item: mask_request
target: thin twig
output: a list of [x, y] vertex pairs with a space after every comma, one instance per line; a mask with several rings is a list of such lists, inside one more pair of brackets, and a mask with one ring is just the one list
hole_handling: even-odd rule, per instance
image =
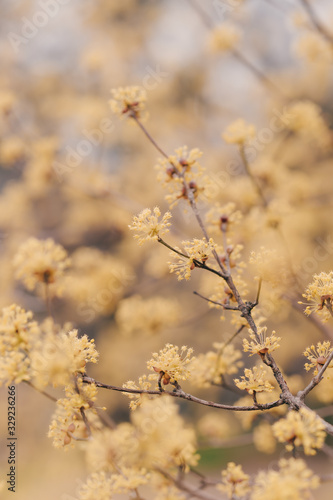
[[195, 291], [194, 290], [193, 294], [198, 296], [204, 300], [205, 300], [210, 303], [212, 303], [221, 307], [224, 309], [229, 310], [239, 311], [239, 308], [237, 307], [229, 306], [228, 304], [224, 304], [210, 299], [206, 297]]
[[251, 71], [261, 83], [272, 91], [280, 97], [284, 99], [287, 97], [275, 83], [271, 80], [260, 70], [251, 62], [240, 52], [236, 49], [232, 49], [231, 53], [238, 61]]
[[147, 130], [140, 121], [135, 114], [136, 113], [131, 113], [129, 116], [133, 119], [134, 119], [137, 124], [146, 136], [148, 139], [159, 152], [168, 160], [169, 158], [167, 154], [163, 151], [152, 137]]
[[158, 467], [155, 467], [155, 471], [159, 472], [162, 475], [167, 479], [173, 482], [177, 488], [183, 491], [188, 493], [191, 497], [195, 497], [200, 499], [203, 500], [216, 500], [216, 497], [213, 496], [208, 493], [201, 490], [193, 487], [183, 482], [183, 480], [177, 478], [172, 475], [164, 470]]
[[308, 385], [304, 390], [299, 392], [297, 396], [299, 397], [302, 402], [309, 393], [312, 390], [318, 385], [323, 378], [324, 373], [333, 359], [333, 351], [332, 351], [327, 358], [326, 362], [318, 372], [318, 374], [314, 377], [313, 377], [311, 381]]
[[250, 168], [245, 152], [244, 145], [241, 145], [239, 149], [240, 149], [240, 153], [246, 173], [248, 176], [261, 200], [264, 207], [267, 207], [268, 203], [257, 180], [253, 175]]
[[304, 309], [302, 305], [298, 303], [298, 301], [290, 296], [286, 295], [285, 294], [284, 298], [289, 301], [293, 308], [294, 309], [299, 312], [302, 313], [302, 316], [312, 323], [324, 336], [326, 338], [330, 340], [333, 340], [333, 330], [323, 323], [318, 316], [314, 313], [308, 316], [304, 316]]
[[104, 388], [104, 389], [133, 394], [144, 394], [160, 396], [166, 394], [170, 396], [183, 399], [197, 403], [202, 405], [220, 409], [236, 411], [249, 411], [268, 410], [275, 407], [283, 405], [284, 403], [282, 399], [277, 400], [273, 402], [265, 404], [259, 404], [255, 406], [241, 406], [225, 405], [223, 404], [205, 400], [184, 392], [182, 389], [171, 391], [150, 390], [134, 389], [130, 389], [126, 388], [102, 383], [97, 381], [90, 377], [84, 376], [83, 375], [82, 382], [96, 385], [96, 387]]
[[31, 387], [37, 391], [42, 394], [46, 397], [54, 402], [57, 402], [58, 400], [57, 398], [40, 389], [34, 385], [29, 381], [27, 380], [22, 381], [24, 382]]
[[331, 44], [333, 44], [333, 34], [332, 34], [326, 29], [318, 18], [315, 12], [310, 4], [308, 0], [300, 0], [302, 4], [313, 24], [320, 34]]

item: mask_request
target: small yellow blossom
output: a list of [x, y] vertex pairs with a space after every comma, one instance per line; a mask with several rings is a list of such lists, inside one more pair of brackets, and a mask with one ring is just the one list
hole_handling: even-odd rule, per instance
[[0, 386], [3, 383], [19, 383], [24, 380], [30, 380], [31, 376], [30, 367], [30, 351], [33, 349], [34, 345], [40, 334], [40, 330], [36, 322], [32, 321], [33, 315], [31, 311], [26, 311], [16, 304], [12, 304], [11, 306], [3, 308], [0, 318]]
[[191, 194], [196, 199], [204, 190], [209, 182], [208, 178], [203, 176], [204, 169], [198, 161], [202, 154], [200, 150], [196, 148], [189, 151], [186, 145], [175, 150], [175, 154], [171, 155], [167, 158], [160, 158], [155, 168], [158, 170], [158, 174], [157, 179], [168, 192], [166, 199], [172, 209], [180, 199], [188, 200]]
[[142, 211], [136, 216], [134, 216], [132, 224], [128, 226], [130, 230], [136, 231], [138, 234], [134, 234], [134, 238], [138, 240], [139, 245], [141, 245], [146, 241], [153, 240], [157, 241], [159, 236], [166, 234], [169, 230], [168, 227], [172, 225], [169, 220], [172, 216], [170, 212], [166, 212], [163, 216], [161, 220], [159, 221], [161, 214], [159, 207], [155, 207], [152, 214], [151, 210], [147, 208]]
[[[91, 469], [96, 470], [103, 470], [115, 473], [122, 467], [132, 467], [139, 463], [139, 461], [143, 462], [142, 455], [140, 458], [139, 426], [137, 430], [131, 423], [123, 422], [111, 429], [106, 427], [102, 427], [99, 432], [94, 432], [94, 439], [85, 443], [87, 461]], [[136, 414], [138, 412], [134, 412], [131, 416]]]
[[70, 261], [64, 248], [60, 245], [58, 245], [50, 238], [46, 240], [39, 240], [35, 238], [29, 238], [26, 242], [21, 245], [14, 257], [13, 263], [15, 270], [15, 277], [22, 280], [28, 290], [34, 290], [39, 284], [52, 285], [52, 289], [56, 295], [61, 295], [63, 288], [58, 281], [63, 276], [65, 269], [69, 266]]
[[186, 500], [187, 496], [175, 487], [164, 483], [161, 484], [158, 484], [158, 493], [155, 497], [155, 500]]
[[116, 314], [116, 320], [121, 332], [125, 335], [132, 335], [137, 332], [142, 334], [151, 335], [156, 334], [165, 328], [169, 328], [175, 324], [180, 317], [180, 311], [179, 304], [174, 300], [161, 297], [155, 297], [144, 299], [138, 295], [134, 295], [119, 302]]
[[253, 266], [258, 277], [265, 281], [273, 285], [271, 286], [286, 285], [290, 276], [290, 271], [288, 271], [286, 263], [280, 252], [275, 249], [266, 249], [265, 247], [261, 247], [259, 252], [251, 252], [249, 261]]
[[24, 141], [20, 137], [16, 136], [10, 136], [3, 140], [3, 141], [0, 145], [0, 162], [4, 167], [11, 166], [25, 159], [26, 153], [26, 145]]
[[[188, 471], [190, 466], [195, 467], [199, 461], [199, 456], [196, 452], [196, 435], [193, 429], [185, 424], [183, 419], [179, 414], [179, 406], [173, 398], [163, 396], [157, 399], [151, 400], [146, 399], [137, 411], [131, 413], [131, 419], [135, 427], [137, 440], [136, 449], [140, 454], [140, 466], [148, 468], [157, 466], [166, 470], [176, 467]], [[125, 447], [129, 448], [127, 442]], [[130, 449], [127, 453], [131, 453]]]
[[310, 62], [326, 62], [331, 63], [333, 60], [333, 48], [331, 44], [324, 39], [320, 33], [312, 32], [308, 32], [308, 33], [301, 35], [297, 41], [294, 47], [296, 54]]
[[191, 373], [189, 365], [193, 359], [192, 355], [193, 349], [186, 346], [182, 346], [179, 353], [179, 347], [171, 344], [167, 344], [164, 348], [157, 353], [153, 353], [153, 356], [151, 360], [147, 362], [147, 368], [156, 372], [157, 372], [155, 376], [151, 375], [150, 378], [158, 379], [158, 373], [164, 385], [189, 379]]
[[250, 356], [256, 354], [263, 355], [267, 353], [270, 353], [279, 347], [278, 343], [281, 339], [280, 337], [276, 337], [274, 330], [271, 335], [267, 337], [266, 335], [267, 327], [258, 327], [258, 339], [252, 330], [249, 330], [249, 336], [253, 340], [249, 342], [247, 339], [243, 339], [243, 348], [244, 352], [251, 352]]
[[322, 272], [313, 276], [313, 282], [309, 284], [303, 296], [311, 304], [306, 307], [305, 312], [306, 315], [309, 315], [314, 312], [318, 312], [322, 317], [323, 321], [327, 321], [331, 317], [331, 313], [333, 304], [333, 270], [328, 273]]
[[112, 111], [116, 114], [121, 117], [125, 115], [131, 116], [137, 118], [146, 118], [146, 115], [142, 116], [142, 112], [144, 111], [145, 107], [145, 103], [147, 99], [145, 89], [141, 87], [137, 86], [127, 87], [120, 87], [116, 89], [112, 89], [111, 91], [113, 98], [109, 102]]
[[232, 426], [228, 416], [224, 414], [222, 415], [218, 413], [206, 413], [198, 422], [198, 430], [201, 435], [209, 441], [209, 443], [216, 445], [217, 441], [220, 441], [224, 439], [228, 439], [232, 433]]
[[251, 500], [303, 500], [309, 498], [313, 498], [309, 490], [316, 489], [319, 485], [319, 478], [313, 474], [311, 470], [307, 468], [306, 463], [301, 459], [289, 458], [291, 459], [281, 459], [279, 462], [279, 471], [272, 470], [264, 471], [260, 471], [256, 477], [251, 496]]
[[2, 89], [1, 91], [0, 89], [0, 113], [5, 115], [9, 113], [12, 109], [15, 104], [16, 100], [15, 95], [9, 90]]
[[267, 373], [262, 364], [258, 367], [255, 366], [253, 369], [245, 369], [244, 372], [245, 376], [241, 376], [241, 380], [239, 379], [233, 379], [237, 387], [242, 390], [246, 390], [251, 396], [255, 392], [271, 392], [274, 388], [267, 379]]
[[111, 495], [112, 490], [111, 485], [111, 479], [103, 470], [98, 472], [94, 472], [89, 476], [84, 484], [80, 488], [78, 494], [78, 500], [94, 500], [98, 498], [100, 500], [109, 500], [112, 498]]
[[272, 426], [268, 422], [264, 421], [258, 425], [254, 428], [253, 435], [253, 441], [255, 446], [257, 450], [263, 453], [270, 454], [274, 453], [276, 446], [276, 441], [273, 434]]
[[304, 100], [302, 101], [298, 101], [291, 104], [285, 109], [283, 120], [288, 129], [298, 134], [307, 141], [312, 140], [320, 146], [325, 148], [331, 144], [331, 135], [327, 125], [322, 115], [320, 106], [309, 100]]
[[138, 469], [134, 468], [122, 467], [117, 474], [112, 474], [111, 479], [111, 483], [112, 493], [117, 494], [123, 494], [135, 491], [139, 487], [146, 484], [150, 478], [150, 475], [145, 468]]
[[[304, 351], [303, 355], [307, 357], [310, 363], [305, 363], [305, 367], [306, 371], [312, 370], [310, 369], [315, 367], [314, 374], [315, 376], [325, 363], [329, 355], [333, 350], [329, 341], [325, 341], [323, 342], [318, 342], [316, 347], [314, 344], [309, 347]], [[329, 363], [329, 368], [333, 367], [333, 363]]]
[[225, 374], [233, 374], [237, 373], [238, 369], [243, 366], [241, 359], [242, 355], [241, 351], [235, 348], [232, 344], [226, 345], [222, 343], [214, 343], [213, 346], [215, 350], [204, 354], [200, 354], [191, 362], [191, 383], [198, 387], [208, 387], [212, 384], [221, 384]]
[[94, 340], [89, 340], [86, 334], [79, 338], [77, 330], [55, 332], [49, 329], [40, 340], [38, 347], [31, 352], [31, 368], [34, 379], [34, 383], [41, 388], [51, 384], [55, 387], [69, 384], [74, 374], [79, 373], [84, 373], [86, 365], [88, 362], [96, 363], [98, 358], [98, 353], [95, 348]]
[[209, 45], [212, 52], [223, 52], [234, 49], [240, 40], [241, 36], [240, 30], [233, 24], [227, 22], [222, 25], [214, 29], [211, 34], [209, 42]]
[[[138, 384], [131, 380], [124, 383], [122, 387], [127, 389], [144, 390], [151, 390], [151, 383], [147, 380], [147, 375], [143, 375], [143, 376], [139, 378]], [[149, 398], [149, 395], [145, 394], [132, 393], [124, 392], [123, 394], [131, 399], [130, 406], [129, 404], [131, 410], [135, 410], [137, 408], [141, 405], [145, 398]]]
[[210, 234], [214, 233], [219, 235], [222, 231], [225, 232], [230, 232], [230, 230], [234, 225], [239, 224], [243, 217], [240, 211], [236, 209], [235, 203], [231, 202], [227, 204], [222, 206], [218, 202], [206, 213], [206, 221], [208, 225], [207, 229]]
[[57, 400], [57, 408], [53, 415], [51, 423], [49, 427], [48, 437], [52, 438], [54, 447], [66, 450], [73, 447], [76, 441], [86, 441], [89, 437], [89, 431], [83, 418], [81, 413], [83, 409], [87, 421], [97, 429], [101, 426], [100, 422], [96, 414], [93, 404], [97, 397], [97, 387], [93, 384], [85, 384], [78, 378], [74, 386], [72, 382], [65, 389], [65, 393], [66, 397]]
[[128, 285], [132, 283], [134, 279], [134, 273], [125, 261], [118, 258], [107, 252], [103, 252], [97, 248], [80, 246], [72, 255], [72, 265], [70, 270], [67, 274], [65, 294], [67, 300], [69, 300], [84, 322], [88, 323], [94, 320], [101, 315], [108, 316], [114, 312], [119, 301], [123, 296]]
[[228, 462], [227, 469], [222, 471], [222, 483], [217, 485], [217, 489], [227, 494], [227, 496], [229, 499], [245, 497], [250, 491], [250, 484], [249, 482], [250, 476], [244, 473], [241, 465], [237, 465], [233, 462]]
[[81, 418], [76, 414], [68, 411], [62, 407], [58, 407], [54, 413], [51, 422], [49, 426], [48, 437], [52, 439], [52, 443], [55, 448], [66, 451], [70, 448], [74, 448], [76, 440], [82, 440], [87, 439], [88, 435], [86, 427]]
[[230, 124], [225, 130], [222, 134], [222, 138], [228, 143], [233, 144], [237, 144], [242, 145], [252, 138], [256, 136], [256, 129], [254, 125], [246, 123], [244, 119], [238, 119]]
[[273, 432], [276, 438], [281, 442], [286, 443], [286, 450], [291, 451], [294, 447], [303, 446], [305, 455], [314, 455], [317, 449], [322, 447], [324, 443], [326, 435], [325, 430], [325, 426], [313, 411], [302, 408], [298, 411], [290, 411], [285, 418], [281, 419], [273, 425]]
[[184, 256], [171, 253], [170, 255], [178, 259], [176, 263], [169, 262], [169, 268], [171, 273], [175, 272], [179, 281], [184, 279], [189, 280], [191, 276], [191, 272], [196, 266], [196, 264], [204, 264], [212, 254], [213, 250], [217, 248], [212, 238], [208, 242], [204, 239], [194, 239], [191, 241], [183, 241], [182, 243], [184, 250], [183, 252], [180, 249], [176, 248], [177, 252], [184, 253]]

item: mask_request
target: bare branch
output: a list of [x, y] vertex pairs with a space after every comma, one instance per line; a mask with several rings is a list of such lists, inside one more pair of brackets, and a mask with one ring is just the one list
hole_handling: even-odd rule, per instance
[[229, 306], [228, 304], [224, 304], [210, 299], [202, 295], [198, 292], [194, 291], [193, 294], [196, 295], [204, 300], [208, 302], [219, 306], [223, 308], [223, 309], [230, 310], [239, 311], [239, 308], [237, 307]]
[[333, 35], [326, 29], [318, 18], [311, 5], [310, 4], [309, 0], [300, 0], [310, 19], [313, 24], [317, 30], [325, 39], [325, 40], [331, 44], [333, 44]]
[[302, 402], [305, 398], [310, 392], [312, 390], [318, 385], [323, 378], [324, 373], [328, 367], [333, 358], [333, 350], [328, 357], [325, 363], [322, 367], [318, 372], [318, 374], [314, 377], [313, 377], [311, 381], [308, 385], [304, 390], [299, 392], [297, 396], [299, 397]]
[[94, 384], [98, 387], [123, 393], [138, 394], [143, 394], [160, 396], [164, 394], [174, 397], [183, 399], [197, 403], [202, 405], [220, 409], [236, 411], [249, 411], [268, 410], [284, 404], [282, 399], [266, 404], [260, 404], [253, 406], [241, 406], [225, 405], [223, 404], [205, 400], [184, 392], [182, 389], [176, 389], [173, 391], [146, 390], [136, 389], [130, 389], [122, 387], [106, 384], [96, 381], [92, 378], [87, 376], [83, 376], [82, 381], [89, 384]]

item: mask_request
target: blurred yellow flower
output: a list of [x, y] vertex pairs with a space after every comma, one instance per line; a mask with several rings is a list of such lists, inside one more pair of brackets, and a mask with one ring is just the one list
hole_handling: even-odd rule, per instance
[[303, 446], [304, 452], [307, 455], [312, 455], [316, 454], [316, 450], [322, 447], [324, 443], [326, 435], [324, 425], [319, 418], [313, 411], [302, 408], [298, 411], [289, 411], [286, 417], [273, 424], [273, 432], [275, 437], [281, 442], [286, 444], [286, 448], [288, 451], [292, 451], [294, 447]]
[[20, 279], [24, 284], [28, 290], [35, 290], [39, 284], [53, 285], [52, 292], [58, 296], [62, 294], [63, 288], [59, 282], [59, 278], [62, 278], [66, 269], [70, 264], [70, 260], [67, 256], [67, 252], [61, 245], [57, 245], [52, 238], [45, 240], [39, 240], [35, 238], [29, 238], [26, 242], [21, 245], [13, 259], [13, 264], [15, 271], [15, 275], [16, 279]]
[[222, 134], [222, 138], [228, 143], [233, 144], [237, 144], [242, 145], [252, 138], [256, 136], [256, 129], [254, 125], [246, 123], [244, 119], [240, 118], [229, 125]]

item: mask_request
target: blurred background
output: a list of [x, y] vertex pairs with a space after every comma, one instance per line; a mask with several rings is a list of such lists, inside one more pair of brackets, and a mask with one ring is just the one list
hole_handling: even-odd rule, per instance
[[[332, 46], [316, 29], [301, 1], [259, 0], [220, 1], [186, 0], [97, 0], [1, 1], [0, 52], [2, 67], [0, 78], [0, 241], [1, 308], [16, 303], [32, 311], [38, 321], [47, 315], [44, 298], [29, 292], [14, 278], [12, 260], [20, 244], [32, 235], [42, 240], [50, 237], [66, 248], [72, 260], [63, 297], [52, 300], [53, 318], [61, 324], [69, 320], [81, 332], [95, 338], [101, 361], [87, 373], [102, 382], [119, 385], [130, 379], [137, 380], [146, 370], [146, 361], [168, 342], [193, 347], [196, 355], [211, 350], [213, 342], [224, 342], [238, 330], [234, 317], [211, 308], [192, 291], [209, 296], [220, 286], [217, 280], [196, 269], [189, 282], [179, 282], [168, 271], [169, 251], [151, 243], [139, 248], [128, 228], [133, 216], [146, 207], [160, 206], [163, 213], [168, 207], [154, 169], [158, 154], [136, 126], [111, 114], [109, 103], [111, 88], [130, 85], [142, 86], [147, 90], [148, 130], [169, 155], [178, 147], [198, 148], [204, 153], [200, 163], [206, 168], [213, 186], [211, 194], [198, 205], [203, 214], [216, 202], [222, 205], [232, 202], [244, 217], [230, 236], [232, 243], [243, 245], [244, 281], [247, 285], [247, 300], [255, 300], [258, 286], [256, 269], [249, 265], [250, 252], [264, 246], [275, 249], [286, 261], [286, 271], [276, 262], [275, 282], [264, 282], [258, 306], [270, 333], [274, 329], [283, 340], [276, 356], [296, 392], [311, 378], [304, 370], [303, 351], [308, 345], [333, 336], [333, 328], [328, 324], [320, 328], [305, 317], [297, 303], [314, 273], [333, 269], [332, 219]], [[55, 404], [22, 383], [18, 388], [18, 476], [16, 500], [68, 499], [74, 497], [78, 482], [86, 476], [84, 456], [80, 449], [65, 452], [54, 449], [46, 434]], [[286, 453], [281, 445], [264, 450], [251, 430], [263, 422], [257, 417], [253, 423], [224, 412], [209, 420], [212, 410], [179, 401], [182, 415], [197, 430], [201, 471], [217, 477], [228, 461], [242, 462], [247, 473], [274, 464]], [[244, 169], [237, 147], [224, 142], [220, 135], [227, 125], [240, 117], [255, 125], [258, 132], [250, 163], [270, 204], [264, 211]], [[193, 217], [180, 202], [173, 211], [173, 224], [168, 241], [175, 245], [201, 234]], [[99, 402], [117, 423], [129, 419], [128, 398], [118, 393], [100, 392]], [[307, 107], [298, 124], [276, 130], [273, 126], [293, 103], [311, 101], [316, 108]], [[184, 389], [207, 399], [234, 404], [240, 396], [220, 387], [198, 389], [187, 384]], [[236, 47], [226, 51], [216, 42], [219, 27], [231, 26], [240, 34]], [[318, 0], [310, 2], [321, 23], [330, 30], [333, 19], [332, 2]], [[308, 400], [314, 409], [333, 405], [333, 392], [330, 382], [324, 390], [316, 389]], [[307, 462], [316, 471], [330, 473], [332, 452], [326, 450]], [[315, 498], [330, 498], [330, 483], [322, 485]], [[3, 408], [0, 415], [1, 435], [6, 435], [6, 414]], [[0, 457], [6, 468], [6, 450], [1, 442]], [[235, 339], [235, 347], [240, 348], [243, 334]], [[244, 365], [254, 364], [244, 354]], [[2, 401], [7, 388], [1, 388]]]

